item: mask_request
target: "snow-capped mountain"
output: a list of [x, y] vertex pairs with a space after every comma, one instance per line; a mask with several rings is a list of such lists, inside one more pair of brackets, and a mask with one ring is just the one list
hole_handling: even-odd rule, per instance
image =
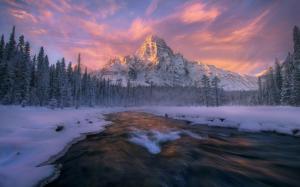
[[201, 77], [205, 74], [211, 78], [217, 76], [221, 81], [221, 86], [226, 90], [253, 90], [257, 89], [257, 81], [256, 77], [240, 74], [218, 68], [212, 65], [207, 65], [203, 63], [195, 61], [189, 61], [180, 54], [178, 53], [174, 53], [172, 49], [168, 46], [164, 40], [154, 35], [151, 35], [146, 38], [144, 42], [134, 55], [116, 57], [110, 60], [99, 73], [102, 78], [109, 79], [115, 83], [121, 84], [125, 86], [129, 80], [132, 85], [151, 85], [149, 84], [164, 86], [164, 85], [173, 86], [201, 86]]

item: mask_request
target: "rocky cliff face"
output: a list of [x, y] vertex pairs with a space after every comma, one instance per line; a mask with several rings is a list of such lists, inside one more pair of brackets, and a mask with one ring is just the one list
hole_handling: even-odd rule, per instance
[[121, 84], [125, 86], [129, 79], [132, 85], [148, 85], [153, 84], [162, 86], [166, 85], [171, 86], [201, 86], [201, 79], [204, 74], [208, 75], [211, 78], [215, 76], [219, 77], [221, 81], [221, 86], [226, 90], [252, 90], [257, 89], [257, 78], [224, 70], [211, 65], [207, 65], [200, 62], [193, 61], [189, 61], [180, 54], [178, 53], [174, 53], [172, 49], [168, 46], [164, 40], [154, 35], [150, 35], [145, 40], [141, 46], [134, 55], [119, 57], [110, 60], [106, 65], [98, 74], [103, 78], [110, 79], [112, 82]]

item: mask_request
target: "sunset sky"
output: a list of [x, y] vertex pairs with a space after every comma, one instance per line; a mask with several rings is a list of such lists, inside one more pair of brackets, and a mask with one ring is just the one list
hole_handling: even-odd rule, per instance
[[260, 72], [274, 62], [276, 56], [282, 61], [290, 50], [292, 53], [292, 29], [294, 25], [300, 26], [300, 0], [294, 0], [197, 0], [193, 1], [173, 0], [91, 0], [87, 1], [71, 0], [25, 0], [21, 1], [5, 0], [0, 0], [0, 33], [4, 33], [6, 41], [13, 25], [15, 25], [17, 34], [24, 34], [26, 39], [30, 41], [35, 53], [40, 46], [44, 46], [52, 63], [64, 56], [69, 61], [75, 61], [77, 53], [82, 53], [82, 62], [92, 69], [100, 68], [110, 57], [120, 55], [133, 54], [143, 41], [146, 35], [155, 34], [165, 39], [169, 46], [177, 52], [181, 52], [188, 60], [199, 60], [204, 63], [211, 64], [236, 72], [254, 75]]

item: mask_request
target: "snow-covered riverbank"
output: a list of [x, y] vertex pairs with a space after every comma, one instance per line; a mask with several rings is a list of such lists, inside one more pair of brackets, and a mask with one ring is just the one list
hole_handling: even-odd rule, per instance
[[220, 107], [149, 107], [137, 108], [136, 110], [164, 116], [166, 113], [168, 117], [190, 121], [194, 124], [203, 124], [212, 126], [229, 127], [236, 128], [242, 131], [260, 132], [261, 131], [272, 131], [285, 134], [292, 135], [300, 136], [300, 107], [277, 107], [261, 106], [257, 107], [231, 106], [224, 106]]
[[[75, 139], [82, 137], [87, 133], [94, 133], [102, 131], [105, 125], [110, 124], [103, 119], [103, 114], [123, 110], [120, 108], [83, 108], [76, 110], [73, 108], [50, 110], [52, 109], [30, 107], [22, 108], [18, 106], [0, 106], [0, 187], [27, 187], [34, 186], [37, 182], [53, 173], [54, 169], [53, 165], [38, 166], [60, 152], [70, 143]], [[57, 133], [56, 129], [59, 124], [65, 127]]]
[[[103, 120], [103, 114], [121, 111], [136, 111], [147, 112], [159, 115], [166, 115], [173, 118], [188, 120], [196, 124], [206, 124], [216, 126], [233, 127], [243, 131], [274, 131], [291, 135], [300, 136], [300, 108], [290, 107], [236, 107], [232, 106], [220, 107], [146, 107], [120, 108], [81, 108], [77, 110], [71, 108], [51, 110], [52, 109], [30, 107], [22, 108], [18, 106], [0, 106], [0, 187], [29, 187], [35, 185], [41, 180], [53, 174], [54, 166], [50, 165], [40, 165], [59, 153], [75, 140], [83, 136], [87, 133], [96, 133], [102, 131], [109, 122]], [[65, 127], [57, 133], [56, 129], [59, 124]]]

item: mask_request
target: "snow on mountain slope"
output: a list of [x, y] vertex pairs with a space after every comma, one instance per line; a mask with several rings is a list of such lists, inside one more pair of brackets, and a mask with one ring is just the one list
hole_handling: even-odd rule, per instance
[[149, 85], [151, 84], [163, 86], [201, 86], [201, 77], [205, 74], [211, 78], [217, 76], [221, 81], [221, 86], [226, 90], [253, 90], [257, 89], [257, 78], [228, 71], [218, 68], [212, 65], [207, 65], [200, 62], [193, 61], [189, 61], [180, 54], [178, 53], [174, 53], [164, 40], [154, 35], [151, 35], [146, 38], [144, 42], [134, 55], [112, 58], [98, 74], [103, 78], [108, 79], [115, 83], [126, 86], [129, 79], [132, 85]]

